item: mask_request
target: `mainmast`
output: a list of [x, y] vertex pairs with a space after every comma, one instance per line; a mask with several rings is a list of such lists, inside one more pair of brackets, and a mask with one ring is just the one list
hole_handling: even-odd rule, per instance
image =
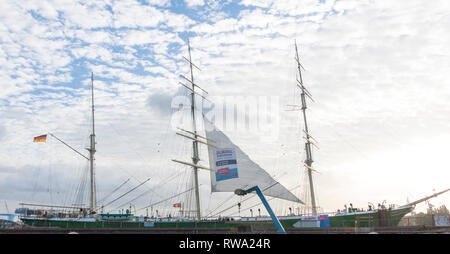
[[183, 58], [189, 63], [190, 69], [190, 79], [182, 75], [180, 75], [182, 78], [190, 83], [190, 85], [188, 85], [178, 82], [191, 92], [191, 108], [192, 126], [193, 130], [189, 131], [179, 128], [181, 130], [188, 134], [193, 136], [193, 137], [180, 133], [176, 133], [179, 135], [192, 140], [193, 151], [192, 158], [192, 163], [176, 160], [172, 160], [172, 161], [186, 165], [192, 166], [194, 175], [194, 183], [196, 206], [196, 219], [201, 220], [200, 194], [199, 193], [198, 170], [201, 169], [209, 169], [205, 167], [197, 164], [200, 160], [199, 155], [198, 143], [206, 143], [203, 141], [199, 140], [199, 138], [205, 138], [197, 134], [196, 116], [195, 111], [195, 95], [198, 95], [205, 99], [207, 99], [195, 91], [195, 88], [198, 88], [204, 92], [208, 93], [200, 87], [194, 82], [193, 67], [194, 67], [200, 70], [192, 61], [190, 44], [188, 39], [188, 49], [189, 59]]
[[[199, 220], [201, 219], [200, 202], [199, 192], [198, 175], [198, 169], [197, 164], [199, 160], [198, 148], [198, 144], [197, 140], [193, 140], [193, 155], [192, 160], [194, 165], [193, 167], [194, 173], [194, 177], [195, 193], [196, 201], [197, 219]], [[195, 111], [195, 89], [193, 71], [193, 66], [191, 56], [191, 52], [189, 40], [188, 39], [188, 44], [189, 62], [191, 78], [192, 89], [191, 96], [191, 111], [193, 127], [194, 138], [196, 139], [198, 138], [196, 126]]]
[[297, 63], [298, 72], [299, 76], [299, 79], [297, 79], [297, 85], [301, 90], [301, 103], [302, 101], [301, 109], [303, 114], [304, 124], [304, 131], [306, 135], [305, 142], [306, 158], [304, 162], [307, 170], [308, 175], [309, 183], [311, 198], [312, 211], [313, 215], [317, 215], [317, 209], [315, 199], [314, 189], [313, 185], [312, 172], [313, 171], [312, 166], [313, 161], [312, 156], [311, 147], [314, 143], [311, 142], [312, 137], [309, 133], [306, 116], [306, 111], [307, 107], [306, 100], [306, 96], [312, 100], [311, 94], [309, 92], [303, 84], [302, 75], [301, 70], [303, 67], [300, 62], [297, 45], [295, 41], [296, 58], [295, 59]]
[[96, 211], [96, 202], [95, 183], [94, 162], [95, 158], [94, 157], [96, 151], [95, 146], [95, 133], [94, 102], [94, 94], [93, 77], [93, 73], [91, 73], [91, 87], [92, 105], [91, 103], [92, 109], [92, 132], [90, 136], [90, 148], [86, 148], [89, 152], [90, 172], [90, 213], [95, 215]]

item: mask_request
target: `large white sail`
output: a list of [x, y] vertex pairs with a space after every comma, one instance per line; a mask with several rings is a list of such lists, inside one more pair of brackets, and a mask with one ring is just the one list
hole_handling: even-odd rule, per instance
[[208, 150], [211, 173], [211, 188], [212, 192], [233, 192], [237, 189], [248, 189], [257, 185], [265, 195], [295, 202], [304, 203], [282, 185], [273, 179], [267, 172], [254, 162], [236, 145], [222, 132], [218, 129], [208, 120], [204, 118], [206, 137], [209, 141]]

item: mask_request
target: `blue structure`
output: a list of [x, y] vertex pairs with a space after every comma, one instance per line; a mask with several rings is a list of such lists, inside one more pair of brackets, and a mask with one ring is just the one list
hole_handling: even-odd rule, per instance
[[257, 186], [255, 186], [247, 190], [245, 190], [239, 189], [235, 190], [235, 194], [240, 195], [245, 195], [254, 191], [255, 191], [261, 200], [272, 219], [279, 233], [286, 234], [286, 232], [285, 230], [276, 216], [272, 210], [269, 204], [262, 193], [259, 187]]
[[329, 216], [327, 215], [320, 215], [319, 214], [318, 219], [320, 222], [320, 227], [322, 228], [326, 228], [330, 227], [330, 223]]

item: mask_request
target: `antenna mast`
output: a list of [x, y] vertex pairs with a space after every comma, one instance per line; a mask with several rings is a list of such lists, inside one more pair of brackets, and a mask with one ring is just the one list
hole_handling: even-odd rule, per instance
[[92, 133], [90, 136], [90, 148], [86, 148], [89, 152], [90, 170], [90, 210], [91, 214], [95, 214], [96, 212], [96, 202], [95, 183], [94, 162], [94, 156], [96, 151], [95, 146], [96, 142], [95, 141], [95, 131], [94, 110], [94, 98], [93, 71], [91, 74], [91, 85], [92, 107]]
[[311, 145], [315, 145], [311, 141], [311, 137], [309, 133], [306, 116], [306, 111], [307, 107], [306, 100], [306, 96], [312, 100], [311, 94], [309, 92], [303, 84], [302, 75], [301, 70], [303, 67], [300, 62], [297, 46], [297, 44], [295, 41], [296, 59], [299, 76], [299, 80], [297, 80], [298, 84], [297, 85], [301, 90], [301, 100], [302, 104], [301, 109], [303, 113], [304, 125], [304, 131], [306, 135], [306, 139], [305, 146], [306, 155], [305, 166], [306, 166], [309, 180], [311, 199], [312, 211], [313, 215], [317, 215], [317, 210], [314, 191], [312, 175], [312, 166], [311, 168], [313, 162], [311, 150]]

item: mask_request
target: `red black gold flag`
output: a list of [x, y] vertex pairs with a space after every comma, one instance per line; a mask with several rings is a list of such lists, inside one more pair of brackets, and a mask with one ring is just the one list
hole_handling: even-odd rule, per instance
[[33, 142], [46, 142], [47, 135], [43, 135], [35, 137], [34, 138]]

